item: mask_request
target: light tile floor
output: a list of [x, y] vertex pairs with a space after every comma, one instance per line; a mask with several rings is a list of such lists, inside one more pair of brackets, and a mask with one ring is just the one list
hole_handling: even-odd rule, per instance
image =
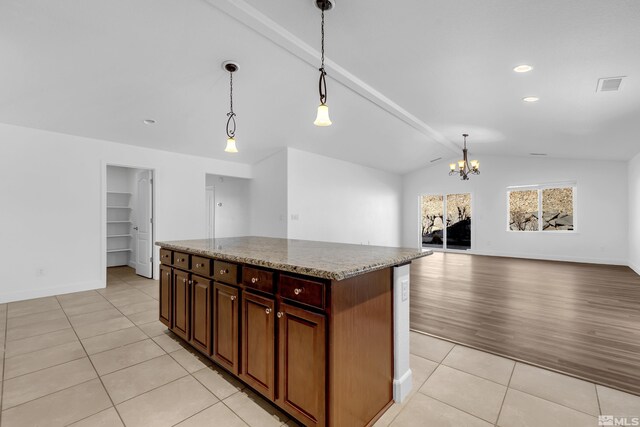
[[[295, 426], [294, 421], [182, 343], [158, 321], [158, 283], [137, 277], [130, 268], [108, 269], [108, 288], [0, 305], [0, 343], [4, 343], [0, 382], [2, 410], [0, 420], [1, 426], [248, 426]], [[411, 339], [414, 389], [406, 403], [393, 405], [375, 426], [483, 426], [580, 427], [597, 426], [597, 415], [640, 416], [640, 397], [635, 396], [412, 332]]]

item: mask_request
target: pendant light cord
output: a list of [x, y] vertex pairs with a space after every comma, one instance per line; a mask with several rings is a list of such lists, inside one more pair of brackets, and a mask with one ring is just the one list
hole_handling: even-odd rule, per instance
[[320, 71], [319, 88], [320, 103], [323, 105], [326, 104], [327, 98], [326, 76], [326, 72], [324, 67], [325, 53], [325, 49], [324, 45], [325, 35], [324, 26], [325, 22], [324, 13], [324, 9], [321, 9], [321, 66], [319, 70]]
[[229, 138], [234, 138], [236, 130], [235, 114], [233, 111], [233, 72], [230, 72], [230, 111], [231, 112], [227, 113], [228, 119], [226, 127], [226, 133]]

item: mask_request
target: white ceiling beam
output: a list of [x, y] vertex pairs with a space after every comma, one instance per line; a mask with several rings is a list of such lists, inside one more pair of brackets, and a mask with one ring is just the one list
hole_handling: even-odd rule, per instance
[[[243, 0], [203, 0], [207, 3], [248, 27], [311, 66], [316, 67], [321, 53], [255, 8]], [[420, 132], [429, 138], [456, 153], [461, 149], [426, 123], [344, 68], [331, 59], [325, 59], [325, 66], [329, 71], [328, 75], [334, 80], [366, 99]]]

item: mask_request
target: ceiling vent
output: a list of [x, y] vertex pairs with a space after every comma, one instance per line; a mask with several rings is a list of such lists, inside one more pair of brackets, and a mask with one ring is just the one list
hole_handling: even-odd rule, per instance
[[432, 163], [442, 159], [442, 157], [440, 157], [430, 160], [430, 163]]
[[596, 92], [618, 91], [624, 76], [618, 77], [600, 78], [598, 81]]

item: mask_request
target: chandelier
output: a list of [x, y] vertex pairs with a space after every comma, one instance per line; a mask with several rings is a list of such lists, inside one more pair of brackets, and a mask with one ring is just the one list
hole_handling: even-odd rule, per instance
[[466, 144], [466, 140], [469, 135], [467, 134], [463, 134], [464, 140], [463, 159], [455, 163], [450, 163], [450, 170], [449, 175], [459, 175], [462, 180], [469, 180], [469, 175], [473, 174], [477, 175], [480, 174], [479, 166], [479, 162], [476, 160], [468, 161], [468, 152]]

